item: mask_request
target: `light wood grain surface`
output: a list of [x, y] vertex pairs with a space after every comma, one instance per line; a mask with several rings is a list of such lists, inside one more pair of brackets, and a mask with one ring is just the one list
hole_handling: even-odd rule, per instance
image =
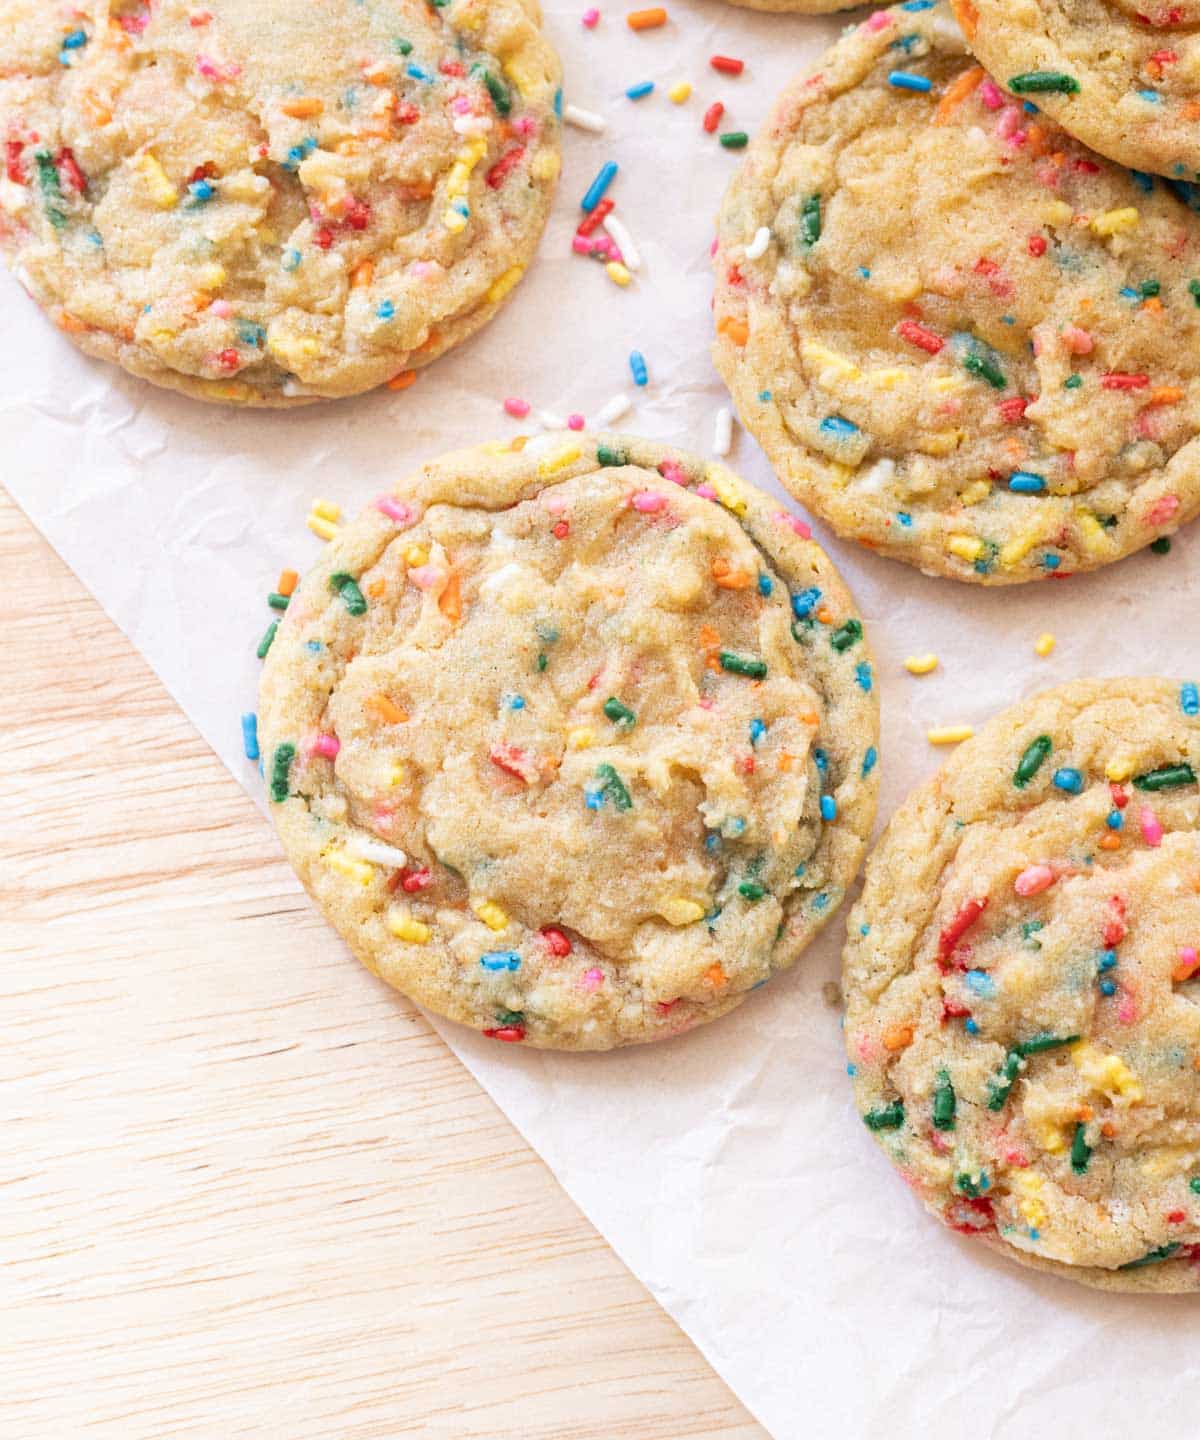
[[15, 1437], [276, 1437], [348, 1440], [409, 1435], [488, 1440], [767, 1440], [764, 1434], [559, 1189], [551, 1175], [417, 1013], [340, 954], [279, 855], [269, 828], [129, 644], [0, 491], [0, 631], [4, 680], [3, 769], [7, 822], [0, 831], [0, 1316], [0, 1435]]

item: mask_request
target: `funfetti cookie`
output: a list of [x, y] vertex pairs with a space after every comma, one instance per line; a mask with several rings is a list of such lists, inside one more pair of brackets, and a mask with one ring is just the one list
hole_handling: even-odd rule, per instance
[[318, 905], [365, 965], [427, 1007], [500, 1041], [566, 1049], [600, 1049], [677, 1034], [723, 1014], [796, 959], [837, 908], [858, 867], [876, 807], [878, 713], [870, 653], [851, 596], [803, 525], [722, 466], [644, 440], [554, 434], [529, 443], [488, 445], [437, 460], [396, 486], [337, 536], [292, 598], [263, 670], [260, 722], [271, 812], [290, 860]]
[[389, 381], [397, 384], [485, 324], [517, 285], [541, 235], [559, 166], [558, 62], [540, 30], [537, 0], [452, 0], [438, 7], [419, 0], [227, 0], [60, 4], [0, 0], [0, 128], [5, 146], [0, 193], [0, 245], [25, 288], [80, 347], [147, 379], [204, 399], [251, 405], [281, 405], [354, 394]]
[[724, 199], [716, 257], [716, 361], [745, 424], [762, 444], [784, 484], [845, 537], [932, 573], [983, 584], [1014, 583], [1099, 567], [1166, 535], [1200, 510], [1200, 220], [1167, 183], [1120, 169], [1084, 150], [1046, 119], [1009, 97], [972, 59], [945, 0], [928, 6], [898, 6], [863, 21], [781, 96]]
[[845, 956], [846, 1038], [859, 1113], [911, 1188], [943, 1222], [1023, 1262], [1106, 1289], [1200, 1290], [1200, 692], [1196, 683], [1145, 678], [1071, 682], [1000, 714], [904, 803], [868, 863], [864, 891], [850, 918]]
[[1190, 182], [1200, 179], [1200, 7], [1196, 0], [1147, 3], [1141, 0], [971, 0], [951, 0], [973, 51], [1009, 92], [1034, 105], [1090, 147], [1120, 164]]

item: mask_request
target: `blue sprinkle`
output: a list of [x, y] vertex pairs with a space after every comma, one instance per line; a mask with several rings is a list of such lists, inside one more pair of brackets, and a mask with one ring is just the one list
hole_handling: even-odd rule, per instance
[[1200, 690], [1195, 683], [1187, 682], [1181, 687], [1180, 702], [1183, 713], [1188, 716], [1195, 716], [1200, 714]]
[[817, 912], [823, 911], [827, 906], [829, 902], [829, 896], [825, 892], [821, 892], [814, 897], [812, 901], [812, 909]]
[[937, 0], [907, 0], [900, 6], [901, 10], [911, 13], [917, 13], [931, 9], [937, 2]]
[[820, 423], [819, 428], [823, 433], [841, 438], [846, 438], [859, 432], [859, 427], [844, 417], [835, 415], [831, 415], [824, 418]]
[[750, 739], [752, 744], [757, 744], [766, 732], [767, 727], [763, 720], [759, 718], [755, 718], [750, 721], [749, 728]]
[[395, 316], [395, 308], [393, 300], [387, 299], [379, 305], [376, 312], [377, 318], [383, 321], [390, 321]]
[[1044, 477], [1033, 472], [1017, 471], [1010, 476], [1009, 488], [1013, 493], [1032, 494], [1040, 493], [1046, 489], [1046, 481]]
[[810, 615], [820, 601], [822, 593], [818, 587], [812, 587], [791, 596], [791, 603], [794, 616], [798, 619], [805, 619]]
[[629, 354], [629, 363], [632, 376], [636, 386], [643, 387], [648, 384], [648, 372], [644, 357], [640, 351], [634, 350]]
[[820, 747], [815, 747], [813, 753], [814, 762], [820, 774], [824, 775], [828, 769], [828, 758], [824, 749]]
[[68, 50], [78, 49], [87, 44], [88, 37], [85, 31], [81, 28], [68, 33], [62, 40], [62, 48]]
[[966, 973], [965, 980], [967, 987], [975, 993], [986, 998], [995, 995], [995, 984], [992, 978], [987, 972], [980, 970], [971, 970]]
[[215, 194], [216, 190], [209, 180], [203, 178], [189, 183], [188, 189], [194, 203], [198, 205], [209, 202]]
[[1080, 794], [1084, 787], [1083, 776], [1079, 770], [1068, 767], [1058, 769], [1054, 774], [1053, 783], [1056, 788], [1071, 794]]
[[1122, 288], [1119, 292], [1120, 297], [1130, 301], [1137, 302], [1142, 298], [1138, 290], [1132, 287], [1127, 286]]
[[910, 72], [897, 70], [890, 73], [888, 77], [889, 84], [895, 88], [924, 93], [932, 90], [932, 81], [927, 77], [918, 75]]
[[1116, 993], [1117, 987], [1116, 983], [1112, 980], [1106, 979], [1100, 983], [1099, 988], [1102, 994], [1109, 997]]
[[1035, 1228], [1031, 1228], [1028, 1233], [1030, 1240], [1036, 1242], [1040, 1240], [1040, 1231]]
[[744, 831], [746, 827], [746, 821], [740, 817], [735, 817], [726, 822], [725, 827], [731, 835], [735, 837], [741, 835]]
[[553, 103], [554, 115], [561, 120], [563, 111], [563, 95], [562, 88], [558, 87], [555, 92]]
[[868, 694], [872, 691], [873, 686], [872, 665], [868, 662], [862, 661], [857, 664], [855, 674], [856, 681], [862, 690]]
[[720, 836], [715, 833], [711, 833], [705, 837], [705, 849], [710, 852], [714, 851], [720, 846]]
[[318, 653], [322, 650], [323, 646], [322, 642], [318, 640], [310, 640], [305, 643], [305, 648], [314, 654]]
[[967, 1033], [974, 1035], [978, 1033], [979, 1027], [976, 1021], [972, 1018], [968, 1018], [965, 1022], [964, 1027]]
[[284, 252], [281, 261], [282, 268], [286, 271], [293, 271], [298, 268], [301, 263], [302, 257], [300, 251], [290, 248]]
[[764, 390], [759, 392], [758, 399], [761, 403], [769, 403], [772, 398], [772, 392], [769, 390]]
[[795, 877], [802, 878], [806, 872], [806, 865], [803, 863], [796, 865], [794, 872]]
[[869, 924], [864, 924], [860, 926], [860, 935], [864, 937], [868, 936], [871, 928]]
[[1042, 562], [1043, 566], [1049, 570], [1057, 570], [1061, 564], [1061, 557], [1048, 553], [1043, 555]]
[[511, 710], [515, 711], [519, 711], [524, 708], [526, 703], [524, 697], [519, 695], [513, 695], [506, 698], [506, 703]]
[[480, 959], [482, 967], [491, 971], [515, 971], [520, 968], [521, 960], [519, 954], [511, 950], [485, 952]]
[[1124, 819], [1120, 810], [1114, 809], [1108, 815], [1105, 822], [1110, 830], [1119, 830], [1123, 828], [1124, 823]]
[[1140, 98], [1150, 103], [1157, 104], [1161, 102], [1161, 95], [1156, 91], [1152, 89], [1145, 89], [1137, 92]]
[[413, 63], [406, 67], [406, 73], [410, 78], [427, 83], [432, 83], [435, 77], [432, 72], [426, 70], [418, 64]]
[[773, 588], [773, 582], [770, 576], [766, 574], [760, 574], [758, 578], [758, 589], [761, 596], [768, 597], [772, 594]]
[[1098, 971], [1102, 973], [1115, 968], [1118, 962], [1117, 952], [1112, 949], [1102, 951], [1098, 963]]
[[1131, 170], [1130, 173], [1135, 184], [1145, 193], [1151, 193], [1153, 190], [1153, 179], [1151, 175], [1137, 170]]
[[241, 319], [236, 322], [236, 328], [239, 340], [243, 343], [260, 349], [266, 341], [266, 331], [262, 326], [248, 320]]
[[837, 816], [837, 803], [835, 798], [831, 795], [823, 795], [820, 799], [820, 811], [822, 819], [827, 822], [833, 822]]
[[867, 267], [861, 265], [858, 269], [858, 272], [863, 279], [869, 279], [871, 276], [871, 270]]
[[848, 1063], [846, 1067], [846, 1072], [848, 1076], [853, 1077], [857, 1074], [857, 1067], [852, 1063]]
[[913, 523], [911, 514], [904, 512], [897, 512], [897, 519], [900, 525], [905, 528], [911, 528]]
[[862, 764], [861, 773], [864, 779], [872, 772], [876, 765], [878, 760], [878, 753], [876, 747], [872, 746], [865, 752]]
[[585, 792], [585, 801], [586, 805], [589, 810], [596, 811], [600, 809], [603, 803], [603, 797], [600, 791], [590, 791]]
[[589, 213], [594, 210], [618, 172], [618, 166], [616, 162], [608, 161], [603, 166], [589, 187], [580, 203], [582, 211]]
[[625, 93], [630, 100], [638, 100], [652, 93], [655, 87], [653, 82], [646, 81], [636, 84], [628, 88]]
[[244, 754], [249, 761], [257, 761], [260, 757], [260, 753], [257, 730], [257, 715], [252, 712], [242, 714], [241, 721]]

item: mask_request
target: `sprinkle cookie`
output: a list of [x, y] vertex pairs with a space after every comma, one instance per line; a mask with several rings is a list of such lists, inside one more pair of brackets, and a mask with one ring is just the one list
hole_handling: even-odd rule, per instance
[[952, 0], [972, 49], [1010, 93], [1031, 102], [1081, 141], [1120, 164], [1193, 182], [1200, 178], [1200, 5], [1194, 0], [1149, 3], [1143, 0], [988, 0]]
[[876, 809], [878, 712], [869, 650], [849, 593], [804, 526], [725, 468], [639, 439], [560, 435], [469, 450], [428, 464], [343, 529], [293, 595], [263, 670], [259, 728], [272, 814], [289, 858], [314, 899], [365, 965], [418, 1001], [499, 1041], [593, 1051], [677, 1034], [724, 1014], [796, 958], [837, 908], [857, 870]]
[[1148, 679], [1079, 681], [1046, 692], [999, 715], [903, 804], [869, 861], [863, 895], [851, 915], [844, 964], [847, 1046], [861, 1116], [914, 1191], [942, 1221], [1028, 1264], [1111, 1290], [1200, 1290], [1200, 691], [1196, 683]]
[[0, 245], [26, 289], [83, 349], [145, 378], [200, 398], [249, 405], [281, 405], [354, 394], [389, 381], [402, 389], [414, 371], [481, 328], [517, 284], [541, 234], [559, 167], [558, 61], [540, 32], [536, 0], [450, 0], [439, 7], [416, 0], [304, 0], [210, 0], [204, 7], [171, 0], [53, 5], [34, 0], [0, 0], [0, 128], [6, 145], [0, 191]]
[[744, 422], [764, 447], [784, 484], [849, 538], [932, 573], [984, 584], [1013, 583], [1099, 567], [1167, 535], [1200, 510], [1200, 222], [1167, 183], [1118, 169], [1083, 150], [1047, 121], [1010, 98], [972, 60], [945, 1], [877, 11], [833, 47], [818, 70], [786, 89], [725, 197], [717, 255], [715, 359]]

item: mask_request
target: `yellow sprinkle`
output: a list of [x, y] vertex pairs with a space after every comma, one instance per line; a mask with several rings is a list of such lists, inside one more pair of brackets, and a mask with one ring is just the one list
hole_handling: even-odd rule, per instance
[[492, 285], [486, 293], [486, 302], [495, 304], [506, 296], [520, 280], [524, 272], [524, 266], [517, 265], [512, 267], [501, 275]]
[[[966, 436], [966, 431], [958, 428], [926, 436], [917, 442], [917, 447], [922, 453], [939, 457], [950, 454], [964, 443]], [[977, 503], [973, 501], [966, 503]]]
[[978, 559], [984, 552], [985, 548], [984, 544], [979, 538], [963, 535], [952, 536], [946, 545], [946, 549], [952, 554], [966, 561], [972, 562]]
[[1058, 228], [1062, 228], [1070, 225], [1073, 219], [1074, 213], [1071, 207], [1061, 200], [1056, 200], [1047, 206], [1045, 213], [1046, 223]]
[[314, 515], [335, 522], [341, 519], [341, 507], [336, 503], [319, 497], [312, 502], [311, 510]]
[[1107, 779], [1115, 783], [1121, 783], [1127, 780], [1133, 773], [1136, 762], [1127, 756], [1115, 756], [1105, 765], [1105, 774]]
[[594, 737], [594, 731], [587, 727], [579, 727], [571, 730], [568, 734], [568, 744], [571, 749], [578, 750], [585, 749], [593, 743]]
[[156, 206], [161, 209], [171, 209], [178, 204], [179, 196], [175, 186], [171, 183], [157, 158], [151, 152], [144, 152], [137, 162], [140, 173], [150, 192], [151, 198]]
[[538, 152], [530, 167], [530, 173], [535, 180], [552, 180], [556, 178], [560, 169], [560, 161], [558, 155], [552, 151], [544, 149]]
[[745, 499], [737, 485], [726, 475], [711, 469], [705, 477], [714, 491], [720, 504], [734, 514], [739, 516], [744, 514], [747, 508]]
[[681, 80], [668, 89], [667, 94], [672, 103], [681, 104], [689, 98], [692, 92], [692, 84], [685, 80]]
[[956, 744], [970, 739], [974, 734], [973, 726], [965, 725], [956, 726], [940, 727], [931, 728], [927, 733], [928, 742], [933, 745], [945, 745]]
[[541, 457], [538, 463], [538, 477], [545, 477], [571, 464], [581, 456], [582, 452], [581, 448], [578, 444], [570, 443]]
[[909, 657], [904, 662], [906, 670], [913, 675], [925, 675], [934, 671], [939, 663], [937, 654], [930, 653], [922, 656]]
[[1140, 218], [1139, 211], [1133, 206], [1106, 212], [1093, 218], [1091, 222], [1091, 228], [1099, 237], [1107, 237], [1131, 231], [1138, 226]]
[[412, 543], [405, 547], [403, 554], [403, 558], [407, 567], [416, 568], [423, 566], [428, 562], [429, 553], [426, 547], [418, 543]]
[[331, 869], [365, 887], [370, 884], [376, 873], [375, 867], [365, 861], [348, 856], [342, 850], [334, 849], [323, 854], [324, 863]]
[[981, 479], [968, 486], [961, 494], [960, 498], [964, 506], [972, 506], [983, 502], [992, 494], [992, 487], [989, 481]]
[[213, 292], [219, 290], [227, 278], [227, 274], [223, 266], [217, 263], [208, 263], [200, 267], [197, 276], [197, 283], [199, 288], [208, 292]]
[[330, 521], [316, 514], [309, 514], [306, 521], [308, 528], [324, 540], [332, 540], [339, 532], [339, 527]]
[[605, 266], [605, 270], [611, 280], [621, 288], [625, 288], [631, 283], [632, 275], [625, 265], [617, 261], [610, 261]]
[[1042, 1119], [1030, 1127], [1035, 1131], [1034, 1137], [1040, 1145], [1042, 1149], [1051, 1154], [1061, 1153], [1066, 1147], [1066, 1140], [1062, 1128], [1050, 1120]]
[[432, 931], [430, 926], [417, 920], [405, 911], [391, 910], [387, 914], [386, 921], [389, 931], [397, 938], [412, 944], [425, 945], [431, 937]]
[[448, 207], [443, 216], [443, 227], [452, 233], [461, 233], [467, 227], [467, 217], [457, 210]]
[[1030, 1169], [1015, 1169], [1006, 1176], [1010, 1188], [1023, 1197], [1018, 1203], [1023, 1216], [1031, 1228], [1039, 1228], [1044, 1225], [1047, 1218], [1047, 1212], [1043, 1203], [1037, 1197], [1044, 1184], [1043, 1177]]
[[545, 89], [546, 77], [545, 65], [538, 46], [530, 43], [518, 49], [502, 62], [505, 73], [525, 98], [534, 94], [540, 89]]
[[1011, 569], [1022, 561], [1039, 541], [1040, 537], [1040, 532], [1036, 530], [1029, 530], [1015, 537], [1001, 547], [999, 557], [1001, 565], [1007, 569]]
[[285, 331], [279, 331], [268, 336], [268, 348], [275, 357], [282, 361], [287, 368], [298, 371], [305, 361], [320, 355], [321, 347], [320, 343], [316, 338]]
[[845, 378], [856, 379], [862, 375], [858, 366], [844, 356], [815, 341], [808, 341], [802, 345], [802, 355], [804, 359], [826, 368], [832, 368]]
[[1088, 1042], [1082, 1041], [1071, 1047], [1071, 1055], [1082, 1076], [1090, 1086], [1107, 1094], [1112, 1098], [1120, 1097], [1132, 1104], [1140, 1102], [1144, 1095], [1140, 1080], [1119, 1055], [1112, 1053], [1106, 1054]]
[[969, 382], [962, 376], [935, 376], [930, 383], [930, 388], [937, 393], [946, 394], [957, 393], [967, 388]]
[[[869, 383], [879, 388], [890, 390], [895, 388], [906, 380], [908, 376], [908, 372], [901, 368], [892, 368], [869, 371], [865, 377]], [[846, 378], [858, 378], [855, 374]]]
[[1075, 516], [1077, 527], [1087, 549], [1091, 554], [1102, 554], [1111, 548], [1111, 543], [1104, 527], [1094, 515], [1087, 511], [1079, 510]]
[[473, 907], [478, 918], [493, 931], [501, 931], [508, 927], [509, 918], [506, 912], [497, 904], [491, 901], [475, 902]]
[[694, 923], [702, 918], [706, 912], [705, 906], [681, 896], [664, 901], [658, 908], [658, 912], [671, 926], [684, 926]]
[[401, 785], [405, 781], [407, 773], [406, 767], [401, 763], [394, 763], [391, 769], [388, 783], [390, 787], [395, 787]]
[[1048, 657], [1054, 649], [1056, 644], [1056, 636], [1049, 632], [1043, 632], [1036, 641], [1034, 648], [1037, 655], [1042, 658]]

